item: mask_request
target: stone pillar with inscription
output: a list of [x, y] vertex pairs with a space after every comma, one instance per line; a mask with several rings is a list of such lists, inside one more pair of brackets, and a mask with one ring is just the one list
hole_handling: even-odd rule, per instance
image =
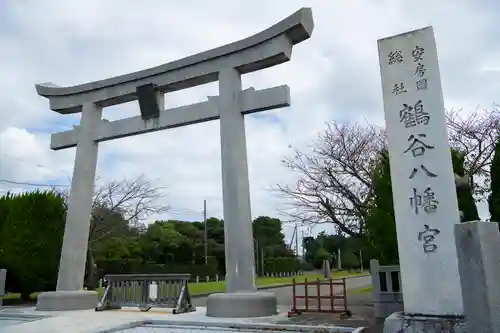
[[445, 120], [444, 106], [435, 39], [432, 26], [421, 29], [382, 39], [378, 43], [382, 86], [391, 171], [392, 185], [402, 281], [404, 312], [391, 315], [386, 320], [384, 332], [416, 332], [438, 326], [446, 332], [463, 324], [463, 305], [455, 244], [454, 225], [460, 222], [451, 157]]

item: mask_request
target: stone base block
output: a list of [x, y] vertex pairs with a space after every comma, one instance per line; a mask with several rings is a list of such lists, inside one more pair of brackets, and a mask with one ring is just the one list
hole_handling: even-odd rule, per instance
[[392, 314], [385, 319], [383, 333], [422, 333], [426, 332], [461, 333], [467, 333], [465, 318], [461, 317], [432, 316], [414, 315], [405, 315], [404, 312], [397, 312]]
[[209, 295], [207, 299], [206, 308], [206, 315], [210, 317], [229, 318], [242, 318], [263, 317], [275, 315], [277, 314], [277, 298], [273, 293], [267, 292], [238, 292], [236, 293], [221, 293]]
[[95, 309], [98, 304], [98, 294], [94, 291], [89, 291], [81, 290], [79, 291], [65, 291], [43, 292], [37, 298], [36, 310], [43, 311], [61, 311], [82, 310]]

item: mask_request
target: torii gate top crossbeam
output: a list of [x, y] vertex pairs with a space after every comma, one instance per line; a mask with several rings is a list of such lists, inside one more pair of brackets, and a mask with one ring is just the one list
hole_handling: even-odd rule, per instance
[[38, 94], [49, 99], [51, 109], [62, 114], [76, 113], [81, 112], [81, 105], [91, 102], [103, 107], [129, 102], [137, 99], [137, 87], [146, 84], [154, 84], [157, 90], [163, 92], [171, 92], [211, 82], [218, 80], [218, 74], [220, 70], [229, 67], [235, 68], [242, 74], [252, 72], [283, 63], [290, 60], [293, 45], [302, 42], [311, 36], [314, 26], [311, 8], [302, 8], [280, 22], [265, 30], [245, 39], [155, 67], [98, 81], [67, 87], [62, 87], [51, 83], [37, 84], [36, 88]]

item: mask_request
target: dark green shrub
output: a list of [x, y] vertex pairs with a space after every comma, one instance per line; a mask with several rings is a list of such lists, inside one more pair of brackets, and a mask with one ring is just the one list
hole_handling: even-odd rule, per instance
[[341, 259], [342, 269], [359, 269], [360, 267], [359, 259], [358, 258], [353, 252], [349, 251], [342, 251], [341, 254]]
[[102, 277], [107, 274], [171, 274], [180, 273], [191, 274], [193, 278], [197, 276], [201, 278], [208, 277], [212, 279], [218, 274], [218, 270], [217, 259], [209, 256], [207, 264], [185, 264], [169, 263], [143, 262], [139, 259], [128, 259], [124, 260], [120, 259], [101, 259], [95, 260], [99, 269], [100, 275]]
[[314, 268], [319, 269], [321, 269], [323, 266], [323, 261], [325, 260], [329, 260], [330, 258], [330, 256], [326, 249], [322, 248], [318, 248], [314, 254], [313, 263]]
[[273, 274], [282, 273], [288, 273], [297, 272], [300, 267], [300, 263], [297, 258], [293, 257], [278, 257], [276, 258], [266, 258], [264, 261], [264, 267], [265, 273]]
[[8, 270], [7, 289], [12, 292], [21, 292], [23, 299], [28, 299], [30, 294], [37, 291], [55, 290], [65, 222], [65, 207], [63, 198], [58, 194], [51, 191], [36, 191], [15, 195], [7, 195], [1, 199], [3, 221], [0, 236], [0, 263]]

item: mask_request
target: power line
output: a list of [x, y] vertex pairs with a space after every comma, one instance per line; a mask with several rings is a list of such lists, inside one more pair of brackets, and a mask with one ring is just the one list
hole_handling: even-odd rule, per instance
[[0, 182], [17, 185], [35, 186], [38, 187], [70, 187], [70, 185], [50, 184], [41, 184], [25, 182], [13, 181], [12, 180], [0, 179]]
[[[16, 181], [4, 179], [0, 179], [0, 183], [6, 183], [15, 185], [19, 185], [39, 187], [69, 187], [72, 185], [66, 184], [65, 185], [59, 184], [45, 184], [25, 182]], [[167, 214], [171, 215], [175, 215], [180, 216], [178, 215], [191, 216], [201, 216], [203, 213], [203, 211], [196, 211], [186, 208], [172, 208], [167, 211]]]
[[187, 208], [173, 207], [171, 207], [171, 210], [176, 210], [174, 211], [182, 212], [198, 214], [202, 214], [203, 212], [202, 210], [198, 211]]
[[200, 216], [204, 213], [201, 211], [196, 211], [185, 209], [179, 209], [174, 207], [170, 207], [168, 211], [169, 212], [171, 212], [183, 214], [198, 215]]
[[34, 166], [38, 168], [49, 169], [50, 171], [50, 168], [46, 166], [39, 163], [35, 163], [33, 162], [27, 161], [23, 159], [15, 157], [10, 157], [10, 161], [11, 161], [27, 165], [32, 166]]

